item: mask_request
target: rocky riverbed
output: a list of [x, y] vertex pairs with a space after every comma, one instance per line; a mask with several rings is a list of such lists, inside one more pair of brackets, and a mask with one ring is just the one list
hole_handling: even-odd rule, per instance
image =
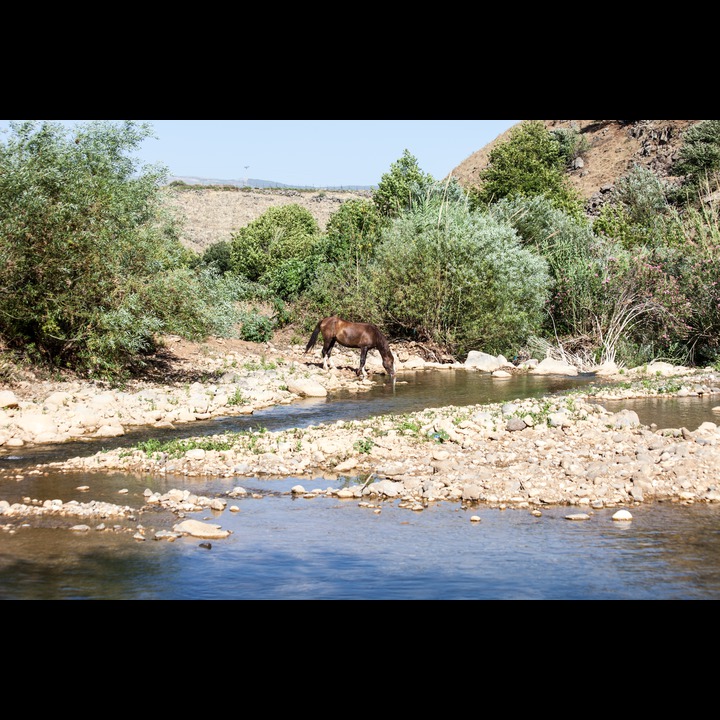
[[[271, 432], [262, 430], [190, 438], [159, 445], [111, 450], [34, 468], [33, 473], [51, 472], [87, 474], [117, 472], [197, 480], [216, 478], [298, 478], [289, 495], [305, 498], [331, 495], [380, 509], [387, 500], [419, 512], [435, 501], [539, 511], [547, 505], [567, 505], [581, 511], [612, 507], [625, 508], [651, 501], [720, 503], [720, 427], [711, 421], [694, 428], [658, 429], [642, 425], [633, 411], [608, 412], [602, 400], [659, 395], [717, 395], [720, 419], [720, 374], [711, 368], [696, 370], [659, 363], [623, 372], [611, 367], [598, 368], [598, 374], [614, 381], [604, 388], [499, 404], [436, 408], [408, 414]], [[285, 403], [310, 395], [324, 395], [342, 388], [362, 392], [377, 382], [388, 382], [376, 353], [368, 354], [369, 379], [356, 378], [357, 352], [335, 350], [335, 370], [323, 371], [318, 351], [305, 357], [300, 345], [279, 349], [264, 345], [250, 351], [218, 347], [193, 359], [195, 381], [139, 385], [121, 390], [88, 383], [44, 386], [0, 388], [0, 450], [7, 452], [20, 445], [86, 437], [119, 437], [129, 425], [168, 426]], [[111, 517], [133, 518], [160, 507], [180, 517], [203, 508], [221, 510], [247, 495], [239, 485], [220, 498], [177, 489], [162, 494], [145, 491], [144, 507], [70, 502], [49, 498], [27, 498], [19, 504], [0, 499], [0, 526], [12, 532], [18, 520], [47, 515], [78, 517], [80, 530]], [[575, 373], [575, 368], [548, 359], [514, 367], [503, 358], [472, 352], [463, 365], [430, 363], [405, 348], [395, 351], [400, 383], [405, 371], [441, 371], [450, 367], [470, 372], [489, 372], [500, 377], [514, 372]], [[183, 520], [169, 534], [188, 533], [200, 537], [224, 537], [218, 526]], [[11, 469], [1, 469], [0, 480], [13, 478]]]

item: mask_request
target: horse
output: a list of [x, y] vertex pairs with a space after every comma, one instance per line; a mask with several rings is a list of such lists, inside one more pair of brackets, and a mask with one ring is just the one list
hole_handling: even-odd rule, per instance
[[367, 354], [370, 349], [377, 349], [381, 356], [383, 367], [394, 382], [395, 374], [394, 358], [386, 338], [374, 324], [370, 323], [345, 321], [337, 316], [330, 316], [321, 319], [317, 324], [304, 351], [306, 353], [315, 346], [319, 333], [323, 335], [323, 347], [322, 351], [323, 367], [327, 371], [331, 351], [336, 342], [346, 347], [360, 349], [360, 364], [356, 372], [358, 378], [362, 373], [363, 379], [367, 376], [365, 365]]

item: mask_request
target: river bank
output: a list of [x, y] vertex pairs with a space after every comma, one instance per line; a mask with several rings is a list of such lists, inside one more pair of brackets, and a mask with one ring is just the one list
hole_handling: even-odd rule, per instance
[[[297, 478], [288, 496], [306, 499], [328, 495], [378, 508], [388, 501], [418, 512], [441, 500], [471, 507], [519, 508], [537, 512], [550, 505], [568, 505], [583, 513], [601, 508], [625, 508], [652, 501], [688, 503], [720, 501], [720, 430], [712, 421], [695, 428], [656, 429], [640, 424], [634, 411], [607, 412], [602, 399], [684, 395], [717, 395], [720, 410], [720, 372], [658, 365], [617, 374], [603, 387], [558, 397], [521, 400], [500, 404], [434, 408], [407, 414], [273, 432], [261, 430], [190, 438], [161, 445], [111, 450], [33, 468], [30, 473], [103, 474], [118, 472], [134, 476], [176, 478], [186, 488], [160, 493], [147, 491], [141, 507], [26, 497], [21, 504], [2, 500], [2, 481], [23, 482], [10, 468], [0, 468], [0, 519], [8, 532], [36, 517], [79, 518], [82, 524], [109, 517], [134, 518], [161, 508], [181, 519], [191, 512], [204, 509], [220, 511], [248, 494], [239, 486], [221, 496], [203, 496], [203, 482], [213, 478]], [[3, 411], [12, 417], [44, 417], [87, 431], [90, 410], [96, 414], [96, 432], [113, 422], [98, 423], [121, 415], [127, 421], [171, 422], [168, 417], [204, 419], [215, 413], [249, 413], [273, 403], [290, 403], [310, 392], [329, 393], [341, 388], [362, 392], [376, 382], [387, 382], [378, 359], [368, 358], [369, 380], [355, 378], [357, 355], [350, 351], [335, 354], [336, 370], [324, 371], [319, 357], [303, 355], [301, 345], [279, 349], [267, 346], [211, 350], [196, 347], [181, 354], [187, 363], [183, 378], [168, 385], [151, 384], [121, 391], [87, 384], [77, 389], [33, 386], [33, 393]], [[424, 362], [403, 350], [397, 382], [402, 383], [403, 372], [445, 372], [447, 367]], [[222, 530], [200, 526], [169, 532], [199, 532], [222, 537]], [[537, 371], [537, 366], [498, 370], [498, 380], [511, 371]], [[246, 402], [228, 406], [231, 389]]]

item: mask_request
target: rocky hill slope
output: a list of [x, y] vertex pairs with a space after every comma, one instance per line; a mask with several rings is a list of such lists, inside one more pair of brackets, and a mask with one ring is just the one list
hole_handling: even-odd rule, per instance
[[[586, 142], [586, 148], [568, 172], [571, 183], [588, 202], [590, 213], [602, 204], [602, 196], [635, 164], [648, 168], [663, 178], [671, 178], [670, 169], [682, 144], [683, 133], [699, 120], [542, 120], [547, 129], [572, 128], [580, 132]], [[344, 201], [371, 197], [371, 191], [303, 191], [288, 189], [241, 189], [224, 186], [180, 189], [170, 185], [166, 190], [168, 204], [178, 212], [185, 225], [183, 240], [186, 246], [198, 252], [217, 242], [230, 239], [234, 232], [256, 219], [273, 206], [295, 203], [309, 210], [323, 231], [329, 218]], [[464, 188], [479, 184], [480, 173], [487, 165], [490, 152], [498, 143], [507, 142], [514, 126], [474, 153], [450, 172]]]
[[[661, 178], [672, 179], [670, 169], [682, 144], [683, 133], [699, 120], [542, 120], [547, 129], [573, 129], [579, 132], [586, 141], [587, 148], [581, 155], [575, 166], [567, 172], [571, 183], [590, 204], [606, 189], [626, 173], [636, 164], [651, 170]], [[487, 166], [490, 153], [497, 144], [506, 143], [517, 124], [469, 157], [450, 172], [464, 188], [478, 184], [481, 171]]]

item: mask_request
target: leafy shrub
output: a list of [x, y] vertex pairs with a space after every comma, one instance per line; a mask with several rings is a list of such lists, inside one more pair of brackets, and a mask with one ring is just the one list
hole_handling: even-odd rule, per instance
[[440, 204], [437, 200], [398, 217], [386, 232], [375, 259], [370, 266], [368, 279], [362, 283], [375, 314], [383, 319], [382, 324], [396, 334], [432, 340], [455, 354], [463, 354], [474, 348], [499, 353], [522, 344], [528, 335], [539, 328], [550, 279], [545, 260], [531, 250], [523, 247], [514, 229], [491, 216], [470, 212], [465, 203], [450, 203], [439, 212]]
[[213, 266], [221, 273], [226, 273], [231, 270], [231, 264], [230, 241], [223, 240], [212, 244], [205, 249], [201, 256], [200, 260], [201, 264], [208, 266]]
[[281, 261], [274, 265], [260, 277], [259, 282], [270, 290], [274, 295], [283, 300], [293, 300], [303, 291], [313, 278], [314, 265], [312, 258], [308, 259], [290, 258]]
[[594, 232], [620, 242], [627, 249], [645, 246], [679, 245], [682, 241], [682, 229], [679, 217], [668, 201], [669, 189], [651, 170], [635, 165], [629, 172], [617, 181], [611, 202], [605, 204], [593, 224]]
[[506, 198], [489, 208], [491, 215], [513, 227], [524, 245], [534, 249], [546, 260], [552, 279], [552, 291], [547, 308], [549, 315], [545, 330], [552, 336], [556, 333], [576, 336], [591, 332], [593, 328], [593, 314], [597, 309], [596, 305], [601, 286], [604, 257], [610, 250], [598, 246], [589, 226], [556, 206], [549, 198], [538, 195], [529, 197]]
[[553, 204], [579, 219], [584, 215], [584, 204], [578, 193], [571, 186], [565, 172], [566, 157], [559, 141], [545, 127], [542, 121], [525, 121], [511, 129], [509, 139], [491, 150], [488, 165], [480, 174], [480, 185], [471, 191], [473, 207], [486, 207], [505, 198], [540, 195], [548, 198]]
[[319, 237], [319, 226], [310, 212], [296, 203], [270, 208], [261, 216], [236, 232], [230, 239], [230, 265], [232, 270], [255, 282], [285, 260], [294, 259], [302, 259], [310, 254]]
[[59, 122], [11, 122], [9, 140], [0, 146], [0, 260], [4, 269], [3, 288], [0, 294], [0, 334], [10, 347], [25, 349], [51, 365], [71, 367], [91, 375], [114, 376], [154, 348], [156, 333], [175, 331], [184, 336], [196, 336], [208, 328], [208, 316], [201, 299], [202, 288], [188, 267], [188, 251], [180, 244], [178, 222], [165, 211], [158, 191], [167, 171], [160, 167], [141, 167], [127, 155], [152, 133], [149, 125], [126, 121], [118, 124], [102, 121], [79, 125], [71, 131]]
[[571, 166], [575, 159], [588, 150], [588, 143], [585, 137], [577, 130], [573, 128], [557, 128], [550, 130], [551, 135], [559, 143], [559, 152], [564, 161], [566, 167]]
[[689, 199], [696, 199], [697, 191], [702, 186], [714, 175], [720, 172], [720, 120], [704, 120], [690, 127], [683, 136], [683, 143], [678, 154], [678, 158], [673, 165], [673, 174], [683, 176], [683, 187]]
[[[546, 335], [578, 340], [597, 351], [595, 360], [612, 359], [619, 361], [649, 353], [667, 352], [679, 342], [685, 330], [688, 310], [686, 297], [676, 278], [677, 253], [665, 244], [654, 247], [643, 245], [628, 249], [611, 237], [595, 235], [590, 227], [552, 206], [547, 198], [537, 197], [501, 201], [492, 207], [492, 213], [513, 225], [526, 245], [532, 245], [547, 260], [554, 281], [548, 306], [548, 321], [543, 328]], [[645, 231], [645, 226], [638, 224], [635, 236]]]
[[368, 273], [364, 265], [361, 269], [352, 259], [339, 262], [322, 264], [317, 267], [314, 278], [302, 297], [302, 313], [305, 319], [306, 329], [311, 329], [320, 317], [337, 314], [348, 319], [382, 324], [382, 316], [368, 295], [369, 291], [367, 279]]
[[381, 229], [386, 221], [371, 200], [352, 199], [343, 203], [336, 212], [331, 215], [328, 221], [325, 235], [318, 249], [323, 261], [333, 263], [349, 260], [360, 263], [370, 258], [379, 240]]
[[381, 216], [393, 218], [412, 206], [413, 196], [423, 192], [423, 189], [434, 182], [431, 175], [423, 173], [418, 166], [417, 159], [406, 149], [400, 159], [391, 164], [390, 171], [382, 176], [381, 180], [373, 194], [373, 200]]
[[245, 316], [243, 320], [240, 335], [240, 339], [252, 342], [267, 342], [272, 338], [273, 330], [273, 324], [270, 319], [257, 313], [253, 313]]
[[685, 241], [676, 251], [679, 266], [677, 274], [681, 294], [686, 298], [691, 308], [686, 337], [688, 361], [711, 364], [716, 362], [720, 352], [720, 214], [716, 206], [701, 206], [701, 209], [689, 209], [684, 217]]

